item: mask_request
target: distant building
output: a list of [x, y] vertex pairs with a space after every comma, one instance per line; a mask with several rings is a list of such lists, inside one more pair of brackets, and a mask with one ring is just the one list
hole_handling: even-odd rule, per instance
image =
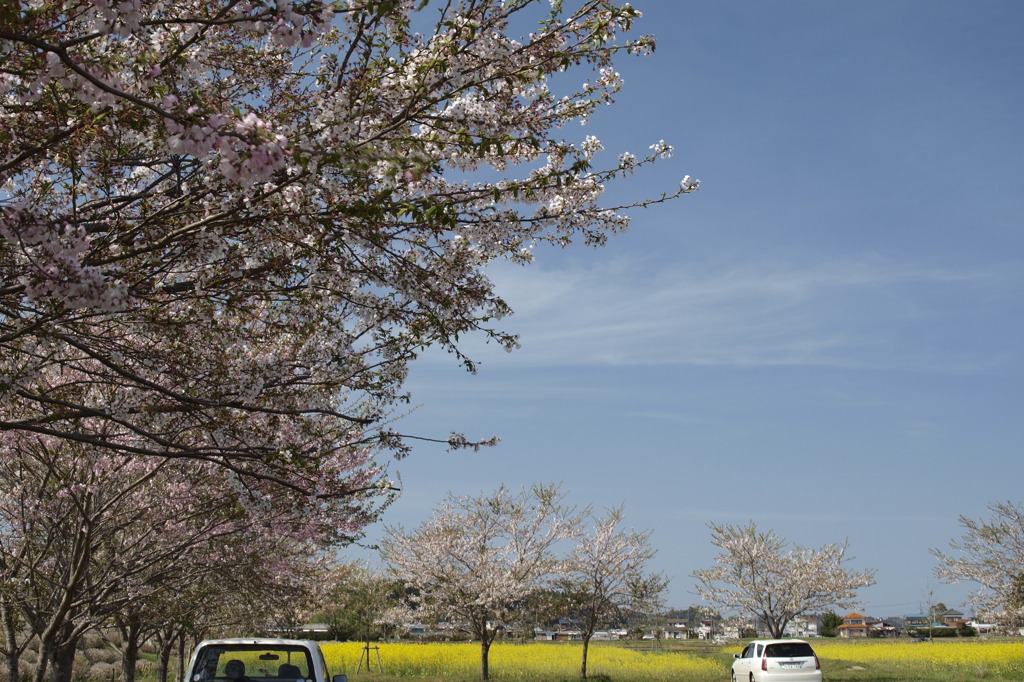
[[843, 616], [843, 623], [838, 626], [837, 630], [840, 637], [849, 638], [865, 638], [868, 636], [869, 626], [867, 622], [867, 618], [862, 614], [855, 612]]
[[944, 626], [957, 628], [964, 622], [964, 613], [954, 609], [949, 609], [938, 616]]
[[904, 618], [904, 628], [908, 633], [921, 628], [928, 628], [930, 619], [927, 615], [919, 614], [915, 615], [909, 615]]
[[853, 612], [843, 617], [843, 623], [837, 627], [838, 635], [845, 638], [890, 637], [898, 636], [899, 629], [894, 625], [875, 618], [871, 618], [857, 612]]
[[783, 633], [785, 637], [795, 637], [799, 638], [816, 637], [820, 636], [820, 620], [818, 616], [809, 615], [807, 616], [798, 616], [792, 619], [786, 626]]
[[661, 634], [663, 639], [687, 639], [691, 637], [691, 629], [687, 621], [680, 619], [669, 619], [667, 623], [662, 630]]

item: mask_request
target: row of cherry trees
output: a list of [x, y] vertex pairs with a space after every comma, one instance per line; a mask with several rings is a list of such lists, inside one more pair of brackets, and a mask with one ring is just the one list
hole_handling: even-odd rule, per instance
[[[410, 362], [427, 347], [443, 347], [472, 371], [458, 341], [473, 332], [511, 349], [517, 341], [497, 325], [510, 310], [485, 273], [495, 259], [529, 264], [536, 243], [599, 245], [629, 224], [628, 209], [675, 198], [698, 187], [689, 177], [659, 196], [615, 206], [602, 205], [604, 186], [672, 153], [660, 140], [640, 157], [626, 152], [602, 161], [602, 143], [579, 127], [620, 90], [614, 58], [653, 50], [653, 38], [630, 33], [639, 11], [614, 0], [177, 0], [37, 0], [0, 4], [0, 601], [8, 670], [17, 670], [27, 631], [44, 649], [34, 677], [67, 682], [75, 643], [89, 628], [117, 623], [127, 634], [125, 680], [131, 680], [131, 648], [152, 631], [170, 643], [169, 627], [215, 621], [233, 596], [282, 594], [323, 555], [352, 540], [389, 503], [394, 488], [384, 455], [405, 456], [411, 442], [390, 425], [409, 398], [402, 390]], [[440, 440], [455, 448], [487, 444], [455, 433]]]
[[123, 681], [132, 682], [141, 642], [158, 642], [161, 679], [165, 679], [172, 650], [185, 634], [194, 637], [225, 630], [262, 631], [267, 623], [287, 617], [285, 608], [317, 586], [323, 567], [323, 547], [337, 546], [362, 525], [355, 514], [350, 529], [326, 522], [312, 535], [310, 519], [284, 513], [285, 505], [255, 498], [232, 482], [230, 472], [213, 464], [186, 460], [143, 458], [93, 451], [62, 441], [19, 439], [20, 449], [5, 453], [7, 463], [0, 476], [0, 575], [3, 579], [0, 603], [7, 680], [20, 680], [21, 655], [30, 644], [39, 647], [32, 679], [70, 680], [77, 646], [85, 633], [120, 631]]

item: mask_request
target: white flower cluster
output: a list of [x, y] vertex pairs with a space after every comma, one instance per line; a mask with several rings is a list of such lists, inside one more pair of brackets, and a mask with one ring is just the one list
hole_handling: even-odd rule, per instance
[[[168, 149], [174, 154], [202, 157], [212, 154], [219, 158], [218, 167], [223, 177], [244, 187], [250, 187], [267, 179], [286, 165], [289, 156], [286, 137], [278, 133], [274, 133], [262, 119], [253, 112], [247, 112], [234, 122], [233, 129], [223, 130], [229, 122], [222, 116], [215, 114], [209, 117], [205, 125], [193, 124], [187, 128], [172, 120], [166, 122], [167, 129], [171, 133], [167, 140]], [[164, 99], [164, 105], [174, 105], [177, 97], [169, 96]]]
[[33, 301], [60, 300], [70, 307], [80, 309], [93, 308], [108, 312], [123, 310], [127, 304], [127, 290], [124, 282], [108, 279], [98, 267], [82, 263], [90, 252], [91, 241], [84, 228], [65, 224], [55, 224], [31, 213], [26, 207], [0, 212], [0, 236], [10, 245], [19, 247], [22, 257], [23, 269], [16, 281], [24, 287], [26, 296]]

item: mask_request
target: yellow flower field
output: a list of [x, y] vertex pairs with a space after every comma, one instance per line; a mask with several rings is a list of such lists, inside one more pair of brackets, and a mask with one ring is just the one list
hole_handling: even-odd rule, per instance
[[[678, 652], [640, 652], [613, 646], [591, 646], [588, 661], [588, 673], [591, 677], [604, 675], [616, 679], [648, 679], [652, 680], [689, 679], [715, 679], [722, 676], [723, 665], [707, 658]], [[480, 647], [478, 643], [433, 643], [425, 644], [385, 643], [378, 646], [384, 673], [397, 676], [434, 676], [471, 679], [480, 675]], [[548, 643], [512, 644], [499, 643], [492, 646], [489, 659], [491, 675], [498, 679], [572, 679], [579, 676], [582, 649], [580, 645]], [[364, 646], [359, 643], [324, 644], [328, 665], [332, 673], [344, 672], [351, 675], [356, 671]], [[371, 652], [372, 671], [376, 672], [376, 656]]]
[[822, 641], [818, 640], [814, 642], [815, 651], [826, 663], [832, 661], [859, 665], [864, 667], [883, 666], [888, 669], [900, 668], [971, 671], [980, 674], [997, 674], [1024, 673], [1024, 643], [1007, 641], [989, 642], [978, 640], [942, 640], [915, 643], [903, 640], [875, 640], [859, 642]]
[[[1024, 641], [941, 640], [919, 643], [885, 640], [856, 641], [819, 639], [812, 641], [828, 680], [920, 680], [939, 681], [980, 679], [1024, 680]], [[587, 674], [619, 682], [651, 681], [726, 682], [733, 654], [742, 650], [738, 642], [724, 647], [678, 644], [655, 651], [640, 651], [605, 642], [591, 647]], [[459, 680], [478, 680], [480, 671], [479, 643], [380, 643], [379, 652], [384, 676], [440, 678]], [[494, 680], [572, 680], [578, 678], [582, 649], [580, 643], [497, 643], [490, 650], [490, 673]], [[363, 651], [362, 643], [330, 643], [323, 646], [332, 673], [355, 674]], [[371, 657], [371, 672], [378, 676], [376, 654]], [[364, 659], [362, 673], [367, 671]]]

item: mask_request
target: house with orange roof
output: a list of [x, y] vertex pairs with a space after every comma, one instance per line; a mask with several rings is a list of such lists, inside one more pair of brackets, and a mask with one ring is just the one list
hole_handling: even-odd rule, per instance
[[881, 620], [870, 618], [860, 613], [854, 612], [843, 617], [843, 624], [836, 627], [839, 637], [854, 638], [881, 637], [892, 637], [898, 635], [898, 628]]
[[868, 622], [868, 618], [862, 614], [855, 612], [843, 616], [843, 624], [837, 626], [838, 636], [848, 638], [866, 638], [870, 629]]

